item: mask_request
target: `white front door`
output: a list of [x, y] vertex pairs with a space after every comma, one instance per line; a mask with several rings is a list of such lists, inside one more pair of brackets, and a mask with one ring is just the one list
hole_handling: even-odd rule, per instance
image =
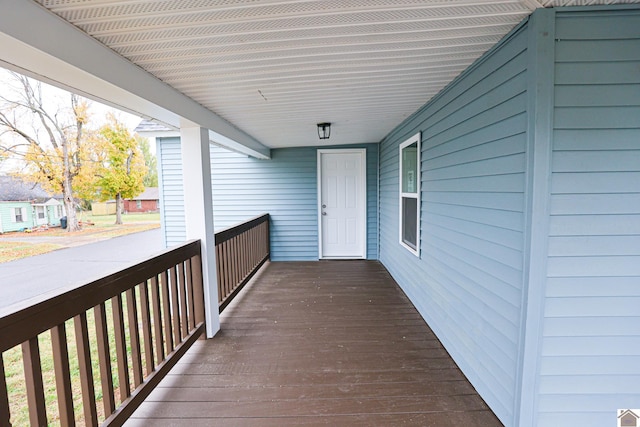
[[319, 223], [320, 231], [319, 236], [320, 258], [366, 258], [366, 149], [325, 150], [321, 148], [318, 152], [318, 183]]
[[48, 223], [46, 215], [46, 207], [41, 205], [37, 205], [39, 206], [35, 206], [36, 220], [36, 225], [43, 225]]

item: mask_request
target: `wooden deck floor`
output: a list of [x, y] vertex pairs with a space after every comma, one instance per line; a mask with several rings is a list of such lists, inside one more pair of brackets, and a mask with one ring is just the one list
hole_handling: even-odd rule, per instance
[[222, 320], [222, 330], [214, 339], [198, 342], [134, 415], [126, 426], [300, 426], [321, 425], [344, 426], [498, 426], [502, 425], [470, 385], [398, 286], [379, 263], [368, 261], [320, 261], [322, 262], [269, 263], [257, 279], [225, 313]]

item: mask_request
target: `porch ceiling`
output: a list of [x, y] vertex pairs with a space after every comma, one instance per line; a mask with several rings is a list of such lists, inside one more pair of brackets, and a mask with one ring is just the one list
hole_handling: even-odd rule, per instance
[[332, 122], [331, 144], [377, 142], [439, 91], [537, 7], [615, 3], [634, 3], [640, 0], [311, 0], [304, 1], [268, 0], [156, 0], [36, 0], [43, 6], [130, 61], [228, 121], [268, 147], [319, 145], [315, 123]]

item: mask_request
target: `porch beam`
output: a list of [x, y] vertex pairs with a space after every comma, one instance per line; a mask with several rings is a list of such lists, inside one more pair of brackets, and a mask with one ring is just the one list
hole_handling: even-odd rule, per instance
[[187, 239], [200, 239], [202, 243], [202, 264], [205, 304], [206, 330], [207, 337], [211, 338], [220, 330], [220, 324], [218, 306], [218, 289], [216, 269], [214, 225], [211, 178], [210, 147], [208, 130], [200, 127], [182, 127], [181, 132], [181, 149], [182, 153], [186, 234]]
[[134, 64], [64, 20], [33, 1], [0, 0], [0, 65], [101, 102], [167, 125], [178, 130], [182, 121], [187, 120], [223, 136], [217, 142], [223, 145], [227, 141], [233, 142], [233, 149], [248, 155], [264, 158], [270, 155], [269, 148], [216, 114]]

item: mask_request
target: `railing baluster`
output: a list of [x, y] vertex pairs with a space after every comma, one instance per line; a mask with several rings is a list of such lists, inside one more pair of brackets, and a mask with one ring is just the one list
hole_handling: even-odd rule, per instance
[[127, 346], [125, 332], [123, 307], [121, 294], [119, 294], [111, 299], [112, 307], [112, 313], [114, 328], [114, 338], [116, 350], [117, 365], [119, 385], [120, 403], [124, 402], [131, 393], [130, 387], [128, 361]]
[[76, 340], [76, 344], [78, 355], [79, 369], [82, 395], [83, 409], [85, 420], [85, 425], [90, 426], [98, 426], [98, 421], [95, 394], [90, 354], [88, 330], [86, 313], [84, 312], [74, 317], [74, 325]]
[[178, 297], [178, 281], [176, 268], [175, 266], [169, 269], [170, 287], [170, 292], [172, 313], [173, 329], [173, 335], [174, 349], [177, 344], [181, 342], [182, 338], [181, 330], [180, 325], [180, 309]]
[[46, 409], [44, 395], [44, 389], [38, 341], [37, 336], [23, 343], [22, 347], [25, 381], [29, 411], [29, 416], [31, 425], [45, 426], [47, 423]]
[[149, 375], [155, 370], [154, 354], [154, 349], [152, 343], [152, 329], [149, 294], [147, 281], [140, 284], [140, 298], [142, 322], [145, 356], [146, 374]]
[[192, 258], [194, 265], [192, 270], [194, 310], [194, 316], [196, 325], [206, 322], [205, 321], [204, 300], [202, 266], [201, 255], [197, 255]]
[[11, 416], [9, 402], [8, 390], [6, 381], [6, 377], [2, 352], [0, 352], [0, 427], [11, 427], [10, 416]]
[[10, 416], [11, 416], [10, 411], [8, 391], [7, 387], [6, 378], [3, 359], [2, 352], [0, 352], [0, 427], [11, 427]]
[[234, 284], [240, 282], [242, 279], [242, 235], [234, 237], [235, 251], [235, 273]]
[[227, 271], [225, 275], [226, 279], [226, 283], [225, 298], [229, 296], [233, 289], [236, 282], [234, 274], [234, 243], [233, 238], [225, 243], [225, 262]]
[[245, 242], [246, 232], [238, 236], [238, 276], [238, 282], [242, 281], [245, 275], [245, 263], [247, 255], [245, 251], [246, 251], [246, 247]]
[[216, 266], [219, 277], [220, 275], [219, 292], [219, 300], [222, 301], [226, 294], [227, 278], [227, 272], [228, 270], [225, 265], [227, 259], [225, 255], [227, 242], [224, 242], [216, 245], [216, 249], [219, 250], [220, 256], [216, 255]]
[[155, 339], [156, 365], [160, 364], [164, 358], [165, 355], [164, 350], [164, 339], [161, 318], [161, 305], [158, 286], [158, 280], [157, 276], [151, 277], [151, 306], [153, 317], [153, 323]]
[[179, 294], [180, 304], [181, 332], [183, 338], [187, 336], [189, 331], [188, 322], [189, 313], [187, 311], [186, 291], [185, 272], [184, 262], [180, 262], [177, 267], [178, 279]]
[[235, 253], [234, 250], [234, 240], [233, 238], [226, 242], [228, 251], [227, 256], [228, 271], [227, 274], [229, 278], [229, 283], [231, 284], [235, 283], [234, 262]]
[[250, 230], [249, 235], [249, 249], [248, 251], [250, 255], [249, 260], [250, 258], [250, 265], [249, 270], [253, 269], [257, 263], [256, 260], [256, 235], [257, 227], [255, 227]]
[[195, 317], [195, 308], [193, 288], [193, 257], [185, 261], [186, 270], [185, 274], [186, 280], [187, 298], [190, 316], [189, 317], [189, 330], [193, 330], [196, 324]]
[[236, 247], [235, 257], [236, 269], [235, 267], [236, 273], [234, 283], [239, 283], [242, 279], [242, 256], [241, 247], [242, 235], [234, 237], [235, 249]]
[[217, 266], [216, 264], [216, 269], [218, 288], [218, 297], [220, 302], [225, 298], [226, 294], [225, 290], [226, 286], [224, 278], [224, 268], [222, 268], [223, 258], [223, 251], [224, 243], [215, 246], [216, 260]]
[[166, 270], [161, 273], [160, 277], [161, 299], [163, 314], [165, 344], [165, 354], [168, 355], [174, 349], [173, 339], [171, 313], [168, 278], [169, 276]]
[[141, 353], [140, 336], [138, 322], [138, 314], [135, 287], [126, 291], [127, 309], [131, 347], [132, 366], [134, 381], [134, 387], [137, 388], [142, 383], [143, 379]]
[[103, 404], [105, 413], [108, 417], [115, 409], [115, 402], [111, 363], [111, 357], [109, 347], [109, 341], [105, 308], [105, 304], [103, 303], [98, 305], [94, 308], [95, 322], [98, 351], [98, 360], [100, 371], [100, 376], [103, 398]]
[[250, 236], [251, 230], [248, 230], [248, 232], [243, 234], [243, 251], [242, 251], [245, 255], [243, 261], [243, 266], [242, 278], [243, 280], [251, 269], [250, 263], [251, 257], [251, 250], [249, 242], [250, 242]]
[[68, 350], [66, 329], [65, 322], [51, 329], [51, 337], [56, 385], [60, 422], [60, 426], [75, 426], [75, 417], [74, 413]]
[[240, 276], [239, 263], [240, 265], [239, 258], [240, 260], [239, 242], [239, 238], [237, 235], [232, 241], [234, 250], [233, 251], [233, 262], [234, 268], [233, 266], [234, 274], [234, 284], [239, 282], [241, 280]]

